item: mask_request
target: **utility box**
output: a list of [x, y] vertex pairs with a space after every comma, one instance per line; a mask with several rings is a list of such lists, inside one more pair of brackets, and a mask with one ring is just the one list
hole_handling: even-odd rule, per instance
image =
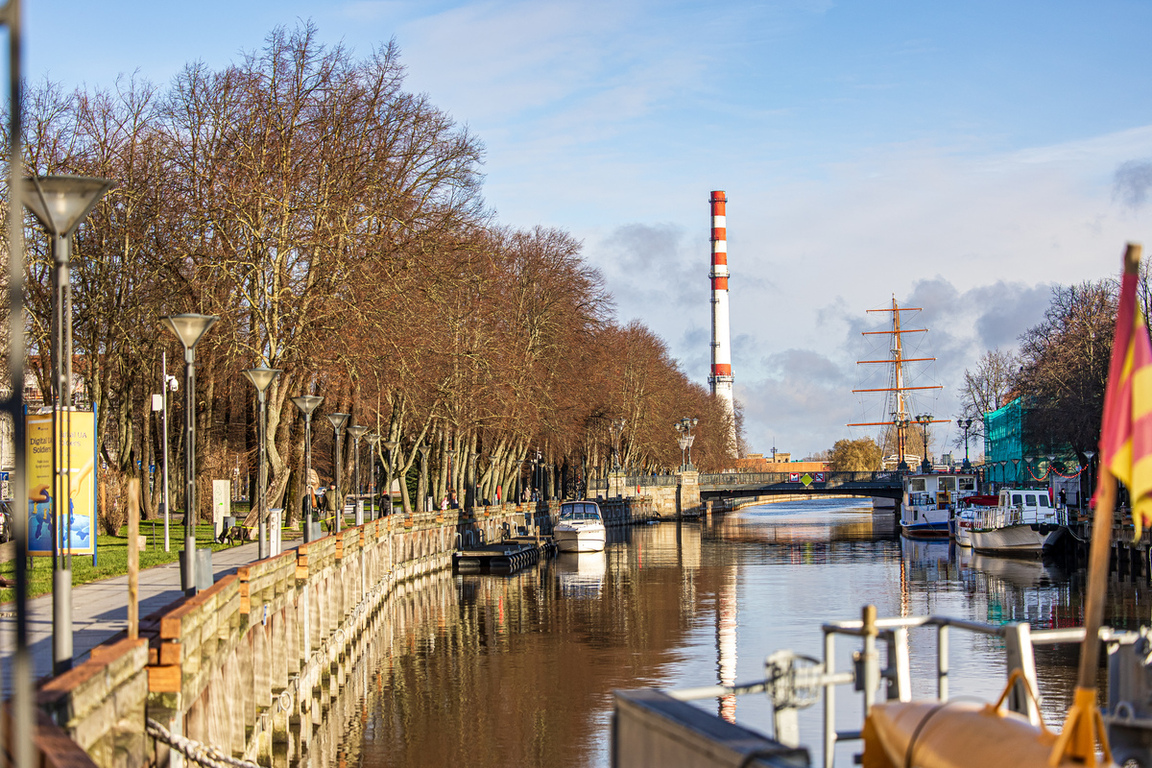
[[224, 518], [231, 515], [231, 481], [215, 479], [213, 485], [212, 520], [213, 524], [214, 538], [219, 540], [223, 531]]

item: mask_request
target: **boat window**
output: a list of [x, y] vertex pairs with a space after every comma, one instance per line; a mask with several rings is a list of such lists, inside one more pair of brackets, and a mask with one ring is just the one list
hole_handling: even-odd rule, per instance
[[1037, 506], [1037, 502], [1035, 494], [1026, 494], [1026, 505], [1029, 507], [1033, 507]]
[[1039, 495], [1039, 506], [1043, 508], [1049, 508], [1049, 498], [1045, 495]]
[[956, 487], [956, 478], [952, 477], [941, 477], [939, 480], [939, 489], [944, 490], [955, 491]]
[[915, 478], [911, 480], [910, 489], [917, 492], [922, 492], [926, 491], [926, 483], [925, 479], [921, 478]]
[[1023, 506], [1023, 494], [1012, 494], [1012, 506]]
[[560, 515], [561, 519], [572, 520], [598, 520], [599, 516], [597, 506], [593, 503], [571, 503], [562, 505]]
[[962, 491], [975, 491], [975, 478], [971, 477], [958, 477], [959, 489]]

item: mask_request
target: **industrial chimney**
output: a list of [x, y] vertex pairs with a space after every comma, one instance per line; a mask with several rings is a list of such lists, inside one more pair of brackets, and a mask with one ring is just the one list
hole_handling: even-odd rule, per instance
[[726, 411], [733, 420], [733, 429], [728, 438], [729, 454], [736, 455], [736, 444], [734, 426], [733, 382], [731, 366], [730, 332], [726, 228], [726, 197], [724, 191], [712, 191], [711, 196], [711, 218], [712, 268], [710, 273], [712, 292], [712, 313], [711, 372], [709, 379], [712, 395], [721, 401]]

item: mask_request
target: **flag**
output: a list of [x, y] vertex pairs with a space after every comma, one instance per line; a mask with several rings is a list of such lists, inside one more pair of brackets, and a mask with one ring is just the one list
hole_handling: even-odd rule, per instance
[[1114, 476], [1125, 484], [1130, 493], [1136, 539], [1140, 538], [1143, 527], [1152, 522], [1152, 347], [1145, 322], [1137, 302], [1136, 292], [1141, 247], [1129, 244], [1119, 299], [1109, 376], [1105, 397], [1099, 448], [1101, 460]]

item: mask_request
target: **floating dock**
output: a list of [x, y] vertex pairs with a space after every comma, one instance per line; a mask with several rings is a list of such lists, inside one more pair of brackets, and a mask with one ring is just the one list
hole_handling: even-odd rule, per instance
[[455, 573], [491, 573], [508, 574], [537, 563], [542, 559], [553, 556], [556, 551], [556, 545], [550, 538], [540, 537], [514, 537], [500, 542], [482, 545], [475, 545], [455, 552], [453, 556], [453, 568]]

